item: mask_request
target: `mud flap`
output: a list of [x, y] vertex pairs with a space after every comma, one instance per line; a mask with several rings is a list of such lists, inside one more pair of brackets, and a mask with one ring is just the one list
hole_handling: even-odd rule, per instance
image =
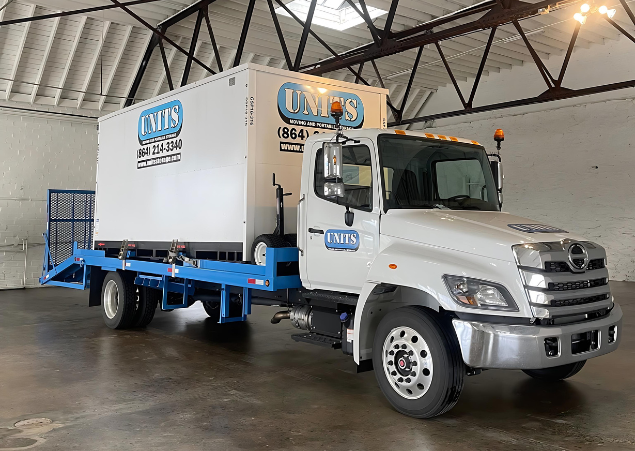
[[101, 296], [102, 288], [105, 276], [108, 272], [98, 267], [91, 267], [90, 274], [89, 301], [89, 307], [100, 306], [101, 304]]

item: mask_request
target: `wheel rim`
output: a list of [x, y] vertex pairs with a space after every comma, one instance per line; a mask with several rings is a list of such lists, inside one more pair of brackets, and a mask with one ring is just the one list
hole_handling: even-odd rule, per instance
[[104, 297], [103, 301], [104, 305], [104, 311], [106, 315], [109, 319], [113, 319], [117, 313], [119, 301], [118, 290], [115, 280], [110, 280], [106, 285], [104, 292]]
[[433, 364], [430, 350], [426, 342], [418, 332], [409, 327], [398, 327], [391, 330], [384, 342], [382, 354], [382, 363], [386, 377], [393, 389], [401, 396], [407, 399], [417, 399], [423, 396], [429, 389], [433, 376]]
[[267, 245], [263, 242], [259, 242], [256, 246], [254, 252], [254, 260], [256, 265], [265, 266], [266, 264], [266, 253]]

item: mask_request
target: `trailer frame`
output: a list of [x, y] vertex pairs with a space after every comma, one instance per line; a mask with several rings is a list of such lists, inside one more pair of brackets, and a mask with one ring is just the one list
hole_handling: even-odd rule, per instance
[[[75, 217], [76, 203], [75, 194], [90, 194], [95, 192], [81, 190], [48, 190], [47, 211], [47, 229], [44, 234], [45, 250], [41, 284], [84, 290], [91, 289], [91, 306], [100, 305], [92, 299], [95, 293], [101, 294], [101, 286], [95, 286], [107, 271], [121, 271], [134, 275], [134, 285], [162, 290], [161, 308], [167, 311], [191, 306], [190, 298], [194, 293], [198, 283], [217, 284], [220, 291], [220, 312], [219, 323], [243, 321], [251, 314], [252, 289], [270, 292], [300, 288], [302, 284], [298, 272], [287, 269], [300, 259], [297, 247], [271, 248], [266, 249], [266, 265], [260, 266], [252, 264], [187, 258], [180, 254], [170, 263], [137, 259], [134, 250], [128, 250], [122, 254], [122, 258], [108, 257], [104, 250], [97, 250], [80, 247], [78, 241], [73, 241], [72, 254], [61, 262], [55, 259], [57, 249], [64, 243], [51, 234], [51, 223], [64, 222], [71, 229], [70, 238], [75, 239], [75, 226], [83, 224], [82, 247], [92, 246], [93, 207], [81, 218]], [[242, 296], [242, 312], [240, 316], [230, 316], [230, 293], [232, 288], [239, 288]], [[64, 202], [69, 203], [63, 211], [69, 214], [60, 216], [56, 203], [61, 194], [66, 194]], [[182, 294], [182, 302], [178, 304], [169, 303], [169, 293]]]

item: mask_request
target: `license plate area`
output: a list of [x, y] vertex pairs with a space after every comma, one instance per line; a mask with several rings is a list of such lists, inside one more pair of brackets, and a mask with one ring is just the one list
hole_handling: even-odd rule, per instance
[[595, 350], [599, 348], [599, 341], [600, 335], [598, 330], [595, 330], [577, 334], [572, 334], [571, 339], [571, 349], [573, 355], [579, 354]]

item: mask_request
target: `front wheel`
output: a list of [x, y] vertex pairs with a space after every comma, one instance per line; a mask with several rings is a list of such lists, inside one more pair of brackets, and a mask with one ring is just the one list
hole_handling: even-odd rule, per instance
[[414, 307], [398, 308], [389, 313], [381, 320], [375, 334], [373, 349], [373, 366], [380, 388], [392, 406], [401, 413], [418, 418], [430, 418], [447, 412], [456, 404], [462, 391], [465, 369], [457, 339], [451, 328], [437, 313]]
[[527, 370], [523, 370], [524, 373], [538, 380], [551, 381], [558, 381], [566, 379], [575, 375], [584, 367], [586, 360], [582, 361], [543, 369]]

